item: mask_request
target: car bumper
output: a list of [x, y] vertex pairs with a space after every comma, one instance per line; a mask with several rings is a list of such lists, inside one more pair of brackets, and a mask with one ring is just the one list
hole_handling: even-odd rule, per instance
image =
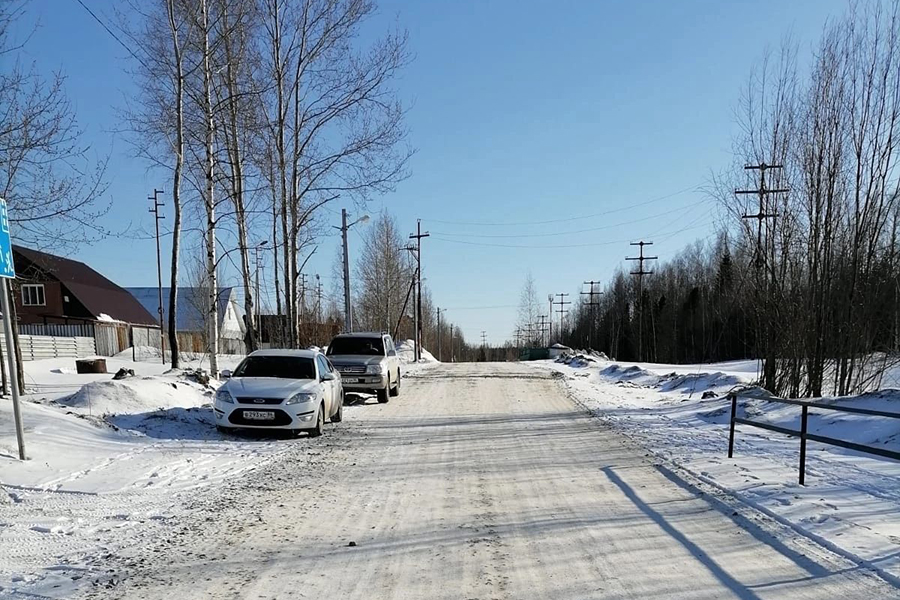
[[360, 375], [347, 374], [341, 376], [342, 385], [345, 392], [370, 392], [387, 388], [387, 377], [384, 375], [359, 374]]
[[[288, 405], [274, 405], [234, 404], [216, 402], [213, 407], [216, 425], [225, 428], [258, 429], [278, 429], [291, 430], [310, 429], [316, 426], [320, 405], [311, 402], [302, 404]], [[268, 418], [260, 418], [264, 413]]]

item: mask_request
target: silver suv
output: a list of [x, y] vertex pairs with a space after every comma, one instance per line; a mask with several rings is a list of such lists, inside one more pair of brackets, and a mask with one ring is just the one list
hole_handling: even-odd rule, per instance
[[379, 403], [387, 403], [390, 396], [399, 396], [401, 382], [400, 363], [391, 335], [379, 333], [347, 333], [336, 336], [327, 347], [326, 355], [340, 373], [345, 392], [375, 393]]

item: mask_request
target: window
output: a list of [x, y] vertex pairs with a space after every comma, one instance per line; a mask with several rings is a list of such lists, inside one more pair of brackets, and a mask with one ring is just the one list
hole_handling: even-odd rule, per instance
[[344, 355], [385, 356], [384, 340], [380, 337], [366, 337], [348, 336], [346, 337], [337, 337], [333, 339], [327, 350], [327, 356]]
[[260, 355], [246, 357], [233, 372], [232, 377], [255, 377], [278, 378], [310, 380], [315, 379], [315, 367], [312, 359], [303, 357], [270, 355]]
[[23, 306], [46, 306], [44, 287], [44, 284], [29, 284], [22, 286], [22, 302]]
[[321, 355], [317, 355], [317, 361], [319, 368], [320, 374], [319, 372], [320, 380], [327, 373], [331, 373], [331, 369], [325, 358]]

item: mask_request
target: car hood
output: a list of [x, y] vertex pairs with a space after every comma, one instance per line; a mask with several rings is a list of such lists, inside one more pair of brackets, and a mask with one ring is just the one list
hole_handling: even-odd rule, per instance
[[314, 392], [318, 390], [319, 384], [313, 380], [303, 379], [296, 379], [239, 377], [231, 379], [224, 384], [222, 389], [226, 389], [235, 397], [285, 398], [300, 392]]
[[358, 355], [334, 355], [328, 357], [335, 366], [356, 365], [378, 365], [387, 357], [383, 356]]

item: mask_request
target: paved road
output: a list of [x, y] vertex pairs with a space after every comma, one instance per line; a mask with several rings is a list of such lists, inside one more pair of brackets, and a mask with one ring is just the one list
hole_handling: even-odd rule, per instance
[[[548, 374], [515, 364], [441, 365], [404, 380], [403, 394], [386, 405], [370, 403], [348, 409], [348, 420], [321, 439], [310, 457], [295, 464], [290, 455], [207, 503], [198, 502], [196, 521], [174, 528], [171, 538], [135, 549], [124, 557], [116, 586], [93, 593], [103, 598], [335, 598], [582, 600], [588, 598], [657, 600], [730, 598], [753, 599], [875, 599], [900, 597], [900, 590], [748, 510], [734, 508], [686, 483], [679, 475], [653, 462], [643, 450], [581, 411]], [[296, 452], [310, 453], [305, 443]]]

